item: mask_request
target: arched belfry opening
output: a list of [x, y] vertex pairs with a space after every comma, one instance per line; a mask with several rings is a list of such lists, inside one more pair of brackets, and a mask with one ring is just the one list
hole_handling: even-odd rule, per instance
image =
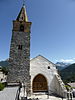
[[23, 32], [24, 32], [24, 25], [20, 25], [20, 31]]
[[48, 90], [47, 79], [41, 74], [39, 74], [36, 76], [35, 77], [33, 80], [33, 85], [32, 83], [33, 87], [32, 85], [33, 92], [48, 92]]

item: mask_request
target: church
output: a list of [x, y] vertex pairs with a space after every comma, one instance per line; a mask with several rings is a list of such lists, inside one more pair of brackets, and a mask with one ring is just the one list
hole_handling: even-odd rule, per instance
[[7, 80], [8, 85], [11, 84], [13, 85], [19, 83], [19, 82], [24, 84], [26, 89], [26, 92], [31, 95], [35, 93], [48, 93], [49, 95], [52, 94], [56, 94], [60, 96], [65, 97], [66, 95], [66, 89], [62, 80], [61, 79], [60, 75], [58, 74], [58, 70], [56, 69], [56, 65], [54, 64], [50, 61], [41, 55], [39, 55], [36, 57], [30, 60], [30, 36], [31, 30], [30, 32], [31, 28], [32, 22], [29, 22], [28, 19], [26, 11], [25, 5], [23, 5], [20, 12], [17, 17], [16, 20], [13, 21], [13, 25], [11, 41], [10, 49], [9, 62], [9, 70]]

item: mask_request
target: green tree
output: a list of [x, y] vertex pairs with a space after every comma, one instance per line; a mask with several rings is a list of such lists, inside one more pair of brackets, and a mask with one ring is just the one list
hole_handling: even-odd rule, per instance
[[2, 67], [1, 70], [6, 76], [8, 73], [8, 68], [6, 67]]

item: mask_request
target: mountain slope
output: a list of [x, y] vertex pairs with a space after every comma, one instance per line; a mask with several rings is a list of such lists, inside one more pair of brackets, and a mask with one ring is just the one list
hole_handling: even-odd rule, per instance
[[64, 69], [70, 65], [70, 63], [58, 62], [56, 64], [57, 69], [60, 71]]
[[68, 66], [68, 67], [60, 71], [60, 74], [62, 78], [65, 82], [75, 82], [75, 63]]
[[5, 61], [0, 61], [0, 66], [5, 67], [7, 67], [9, 65], [7, 60]]

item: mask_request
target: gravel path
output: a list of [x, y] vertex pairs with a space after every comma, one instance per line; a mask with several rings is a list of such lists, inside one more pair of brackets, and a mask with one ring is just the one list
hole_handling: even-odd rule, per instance
[[18, 88], [19, 87], [8, 87], [6, 88], [2, 91], [0, 91], [0, 100], [15, 100], [16, 95]]

